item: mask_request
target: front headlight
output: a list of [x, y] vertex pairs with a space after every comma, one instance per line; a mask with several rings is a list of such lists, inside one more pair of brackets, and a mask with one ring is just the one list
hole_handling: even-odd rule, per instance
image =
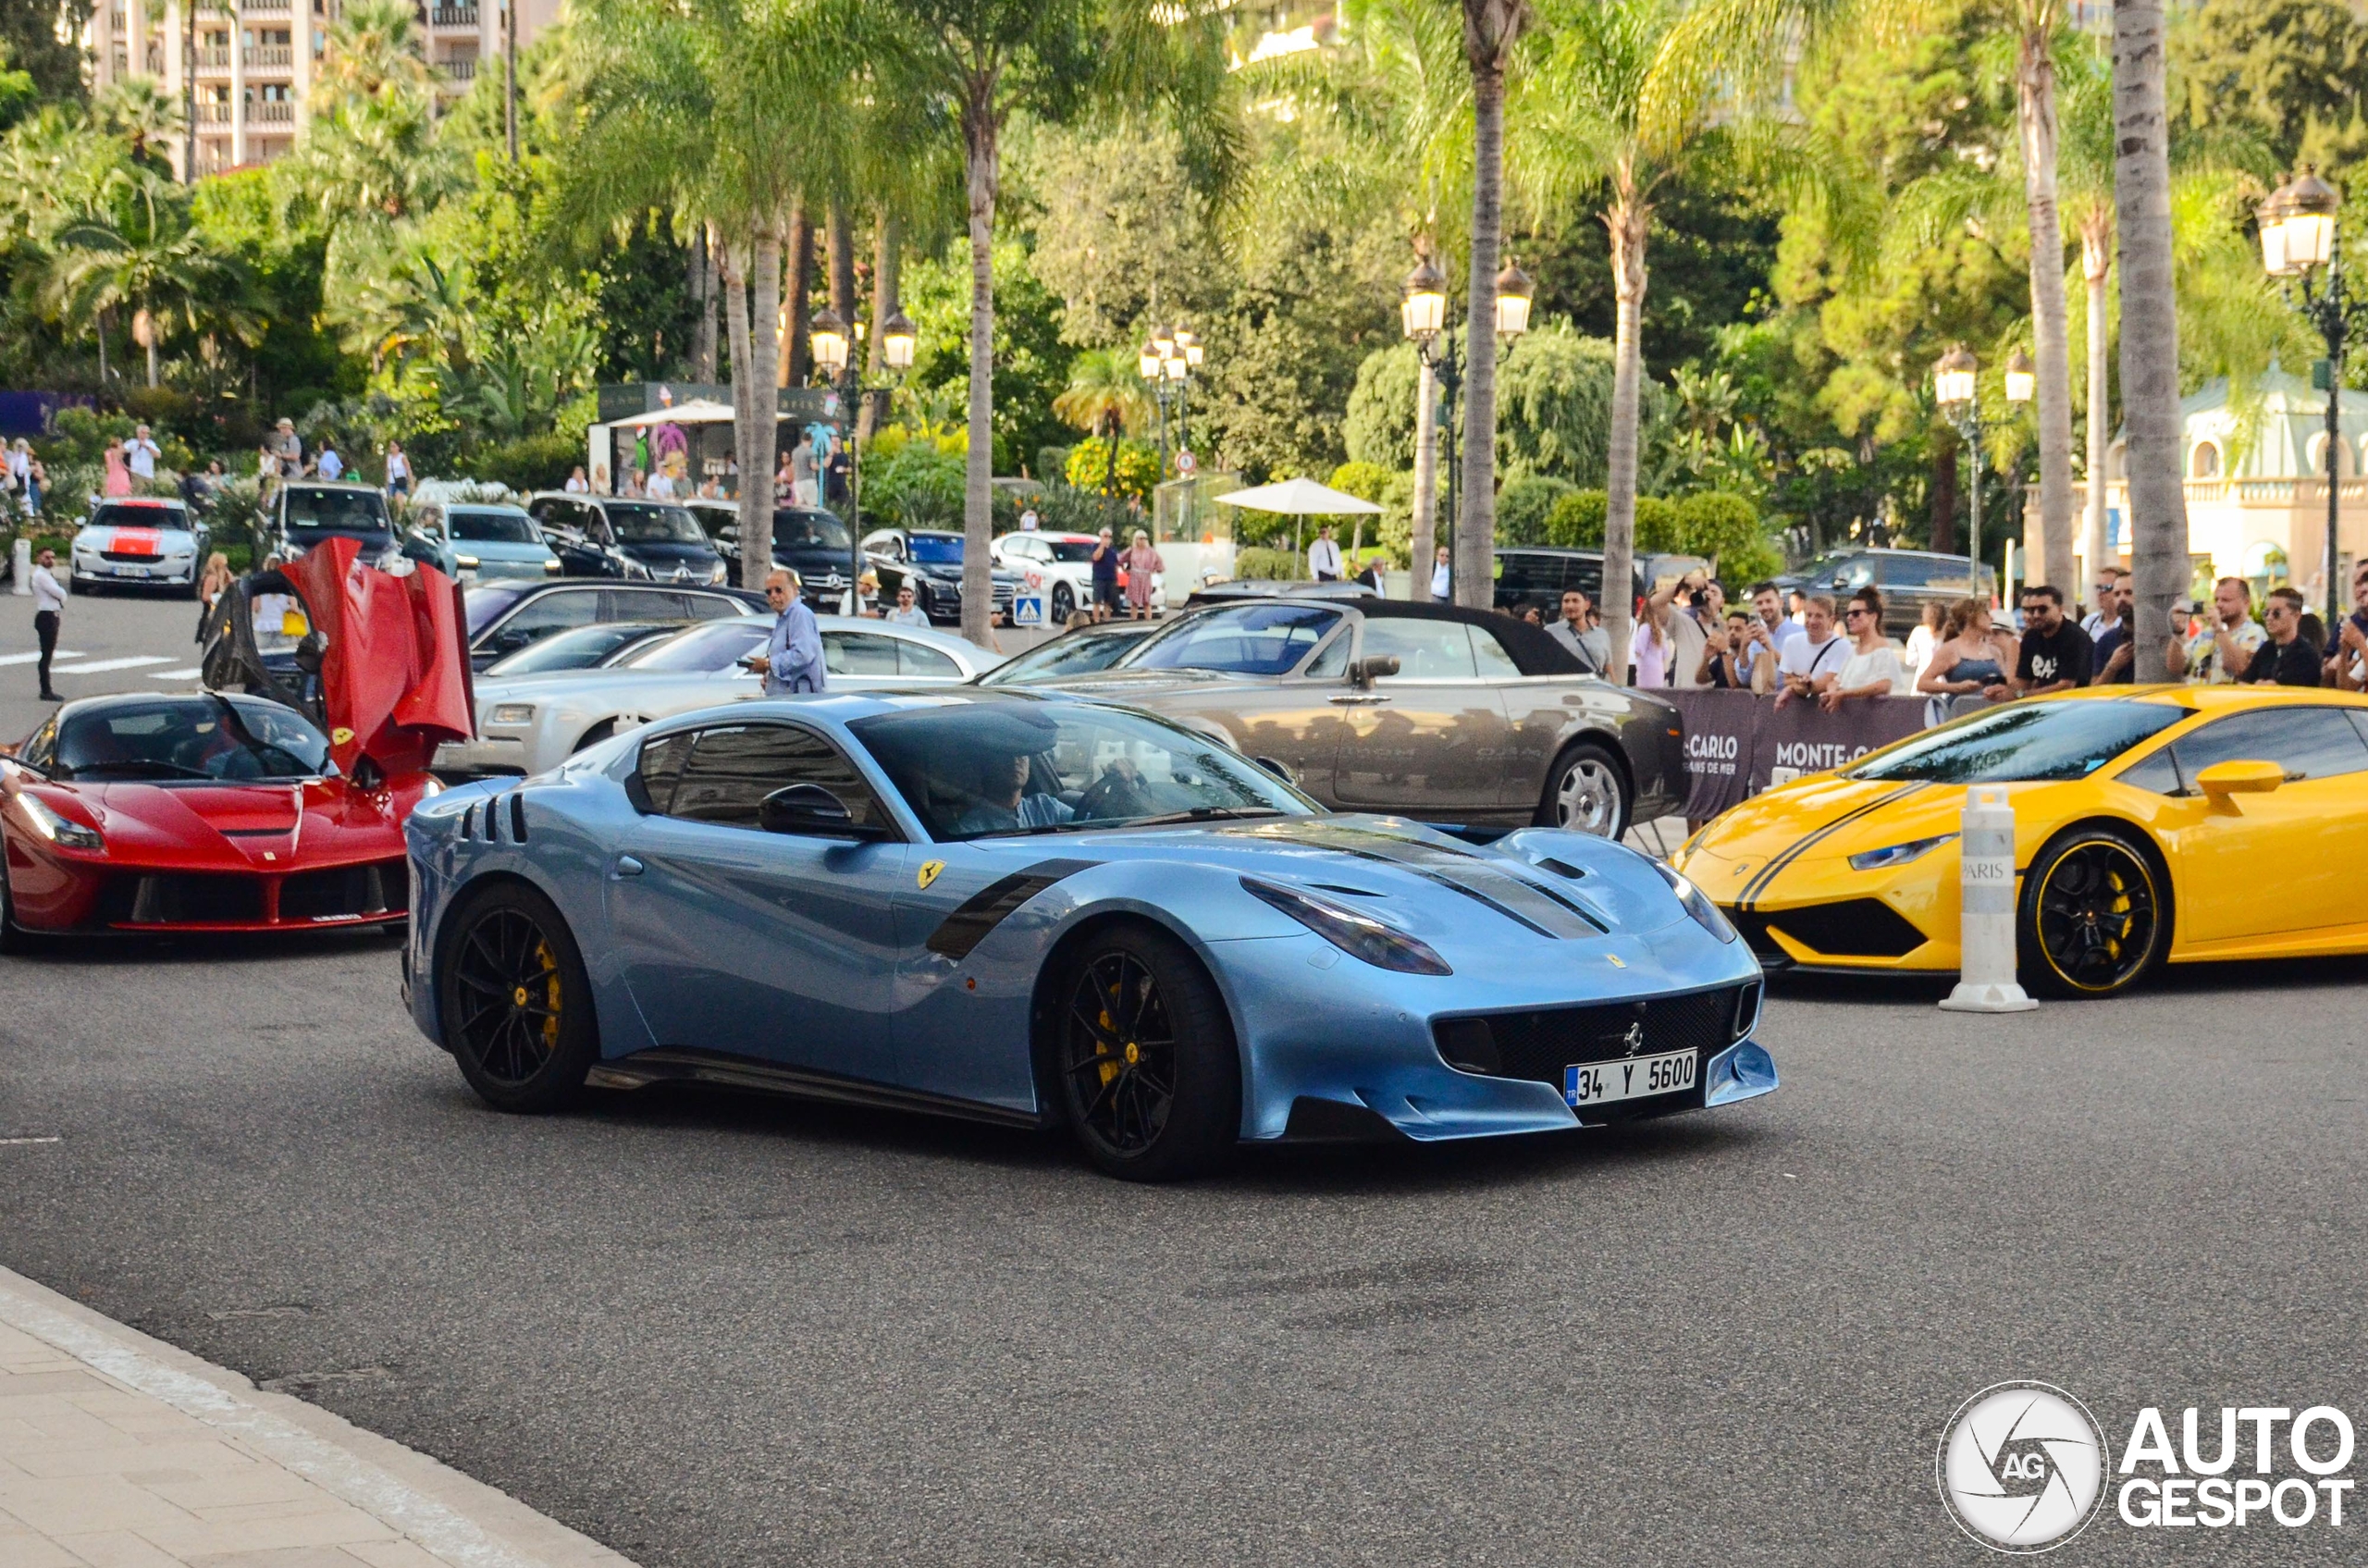
[[549, 574], [559, 574], [562, 570], [562, 564], [556, 557], [547, 558], [543, 564], [543, 571]]
[[479, 558], [471, 555], [456, 554], [454, 558], [456, 565], [460, 569], [473, 570], [478, 568], [481, 563]]
[[102, 834], [94, 829], [63, 816], [30, 792], [19, 792], [17, 796], [25, 809], [34, 830], [49, 841], [69, 847], [86, 850], [99, 850], [105, 847]]
[[1295, 920], [1347, 953], [1378, 968], [1410, 973], [1438, 976], [1452, 974], [1450, 967], [1427, 945], [1361, 911], [1303, 893], [1244, 876], [1240, 881], [1244, 890]]
[[710, 585], [722, 585], [728, 581], [728, 568], [722, 561], [719, 560], [708, 580]]
[[1657, 861], [1655, 867], [1671, 887], [1688, 915], [1721, 943], [1733, 943], [1738, 939], [1738, 933], [1716, 905], [1686, 878], [1672, 868]]
[[535, 712], [534, 705], [527, 703], [497, 703], [489, 710], [487, 722], [490, 724], [516, 725], [531, 722]]
[[1873, 870], [1892, 868], [1913, 861], [1932, 849], [1957, 837], [1957, 833], [1942, 834], [1856, 854], [1848, 858], [1848, 864], [1856, 870]]

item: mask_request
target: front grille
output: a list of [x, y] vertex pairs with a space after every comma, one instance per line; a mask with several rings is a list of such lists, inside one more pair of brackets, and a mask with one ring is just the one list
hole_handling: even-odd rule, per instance
[[1631, 1002], [1497, 1014], [1440, 1020], [1433, 1028], [1443, 1058], [1466, 1070], [1562, 1085], [1565, 1068], [1576, 1064], [1692, 1050], [1705, 1056], [1723, 1049], [1746, 1033], [1758, 1011], [1758, 982], [1740, 986]]
[[155, 551], [136, 551], [110, 549], [100, 551], [102, 558], [110, 562], [149, 563], [162, 560], [161, 555]]
[[1766, 959], [1790, 961], [1768, 932], [1771, 927], [1816, 954], [1840, 957], [1898, 958], [1914, 951], [1929, 939], [1926, 934], [1885, 902], [1875, 898], [1862, 898], [1763, 913], [1731, 913], [1755, 952]]
[[383, 914], [408, 908], [408, 865], [401, 858], [290, 875], [281, 884], [279, 918], [289, 920]]
[[127, 875], [112, 877], [103, 891], [97, 908], [97, 921], [107, 925], [238, 923], [256, 923], [265, 920], [263, 881], [258, 877], [201, 874]]

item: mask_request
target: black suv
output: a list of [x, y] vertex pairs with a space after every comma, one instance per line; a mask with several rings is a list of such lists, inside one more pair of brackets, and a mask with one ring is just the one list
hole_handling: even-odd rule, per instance
[[[1553, 547], [1514, 547], [1496, 550], [1497, 574], [1493, 598], [1494, 607], [1518, 614], [1535, 605], [1549, 624], [1560, 616], [1561, 593], [1573, 586], [1583, 591], [1600, 611], [1602, 606], [1603, 562], [1602, 552]], [[1640, 551], [1632, 560], [1632, 611], [1641, 604], [1651, 586], [1697, 570], [1708, 571], [1710, 563], [1699, 556]]]
[[[1840, 601], [1854, 590], [1871, 586], [1881, 593], [1883, 605], [1883, 632], [1887, 636], [1903, 637], [1919, 624], [1926, 603], [1947, 604], [1977, 594], [1970, 557], [1906, 549], [1872, 548], [1837, 552], [1815, 560], [1773, 580], [1782, 590], [1831, 595]], [[1984, 564], [1980, 570], [1981, 594], [1995, 596], [1996, 570]]]
[[628, 622], [685, 623], [769, 611], [761, 595], [733, 587], [635, 582], [601, 583], [563, 579], [539, 581], [517, 580], [479, 584], [465, 589], [464, 599], [473, 669], [482, 671], [492, 662], [556, 633], [595, 623]]
[[529, 498], [525, 507], [542, 527], [567, 576], [639, 579], [703, 585], [726, 583], [729, 569], [688, 511], [675, 502], [549, 491]]
[[[880, 578], [882, 602], [893, 602], [899, 585], [908, 577], [915, 583], [917, 605], [935, 623], [957, 623], [961, 614], [965, 534], [952, 530], [882, 530], [866, 536], [862, 544]], [[1021, 578], [1018, 573], [998, 567], [991, 570], [991, 621], [1007, 622]]]
[[[781, 505], [773, 512], [773, 564], [795, 571], [801, 585], [801, 598], [811, 607], [835, 613], [848, 586], [851, 565], [851, 537], [839, 516], [825, 509]], [[685, 504], [708, 534], [729, 568], [731, 581], [742, 580], [736, 501], [697, 499]]]
[[364, 559], [370, 560], [396, 549], [395, 530], [382, 493], [369, 485], [295, 479], [279, 484], [270, 505], [269, 531], [277, 549], [292, 560], [328, 537], [354, 537], [362, 543]]

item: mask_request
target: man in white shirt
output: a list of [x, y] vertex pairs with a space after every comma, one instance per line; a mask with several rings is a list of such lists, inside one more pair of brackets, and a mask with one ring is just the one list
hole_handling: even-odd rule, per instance
[[151, 427], [143, 423], [137, 426], [132, 441], [128, 445], [127, 463], [130, 470], [136, 477], [154, 480], [160, 449], [152, 438]]
[[917, 606], [915, 587], [909, 580], [899, 585], [894, 607], [882, 617], [889, 623], [922, 627], [930, 625], [928, 615]]
[[62, 697], [52, 689], [51, 668], [68, 595], [54, 575], [56, 554], [46, 548], [40, 552], [31, 576], [31, 589], [35, 600], [35, 626], [39, 648], [38, 673], [41, 701], [63, 701]]
[[2269, 637], [2263, 625], [2251, 617], [2250, 586], [2243, 579], [2231, 576], [2219, 579], [2214, 590], [2214, 613], [2171, 661], [2167, 673], [2175, 679], [2184, 676], [2190, 682], [2214, 685], [2235, 683], [2246, 673], [2253, 654]]
[[1833, 631], [1835, 606], [1832, 598], [1821, 595], [1807, 598], [1804, 606], [1802, 634], [1782, 646], [1778, 669], [1783, 685], [1775, 699], [1780, 708], [1789, 700], [1816, 698], [1837, 681], [1850, 656], [1849, 643]]
[[1442, 545], [1437, 548], [1430, 585], [1430, 597], [1436, 602], [1448, 602], [1451, 597], [1452, 581], [1450, 562], [1450, 551], [1448, 546]]
[[331, 443], [325, 439], [320, 451], [316, 467], [317, 475], [322, 480], [334, 482], [341, 479], [344, 472], [343, 461]]
[[802, 433], [798, 443], [789, 456], [789, 467], [792, 480], [791, 499], [795, 504], [810, 508], [819, 504], [818, 464], [811, 430]]
[[1763, 582], [1753, 586], [1751, 596], [1753, 607], [1766, 630], [1768, 644], [1779, 653], [1793, 639], [1802, 635], [1802, 627], [1784, 614], [1780, 592], [1772, 583]]
[[1341, 549], [1333, 537], [1331, 525], [1327, 524], [1320, 527], [1317, 539], [1308, 548], [1308, 563], [1314, 579], [1318, 582], [1339, 581], [1344, 574]]
[[2094, 591], [2090, 601], [2090, 609], [2079, 623], [2081, 628], [2094, 642], [2105, 629], [2117, 623], [2119, 617], [2115, 608], [2117, 574], [2109, 568], [2101, 568], [2095, 574]]

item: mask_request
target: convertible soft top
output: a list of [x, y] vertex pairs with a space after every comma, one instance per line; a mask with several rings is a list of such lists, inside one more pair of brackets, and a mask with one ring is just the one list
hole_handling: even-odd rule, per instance
[[[1423, 619], [1457, 622], [1484, 628], [1498, 638], [1523, 676], [1576, 675], [1588, 673], [1579, 661], [1543, 629], [1519, 618], [1498, 611], [1451, 605], [1363, 597], [1347, 602], [1369, 619]], [[1338, 599], [1319, 598], [1313, 601], [1338, 605]]]

